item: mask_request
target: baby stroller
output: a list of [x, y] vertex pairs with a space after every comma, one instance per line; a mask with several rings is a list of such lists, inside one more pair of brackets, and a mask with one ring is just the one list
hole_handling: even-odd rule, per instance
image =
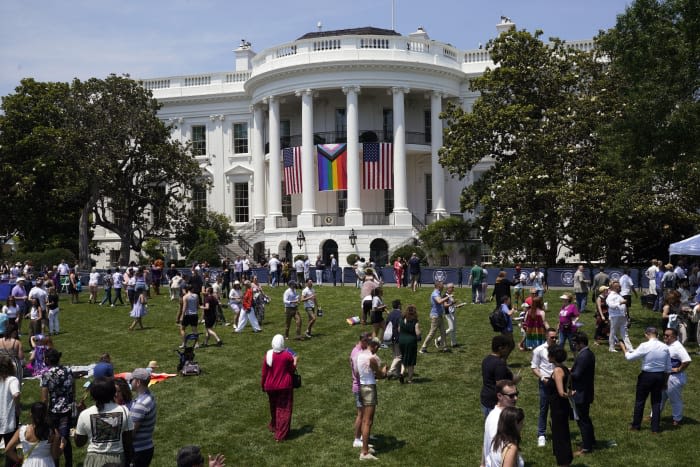
[[185, 346], [182, 351], [177, 349], [174, 351], [178, 353], [179, 359], [177, 367], [177, 371], [184, 376], [200, 375], [201, 371], [199, 365], [195, 360], [194, 345], [192, 346], [187, 345], [189, 341], [193, 340], [196, 344], [199, 334], [188, 334], [185, 339]]
[[270, 297], [263, 293], [262, 290], [258, 290], [254, 295], [253, 299], [254, 307], [256, 318], [259, 324], [262, 325], [264, 319], [265, 309], [265, 305], [271, 302]]

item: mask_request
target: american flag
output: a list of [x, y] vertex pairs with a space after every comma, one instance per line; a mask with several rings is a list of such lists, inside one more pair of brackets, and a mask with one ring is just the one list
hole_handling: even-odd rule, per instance
[[302, 192], [301, 156], [301, 147], [294, 147], [292, 148], [285, 148], [282, 150], [284, 171], [285, 187], [286, 193], [289, 195]]
[[372, 190], [389, 189], [393, 189], [393, 147], [391, 143], [363, 143], [363, 189]]

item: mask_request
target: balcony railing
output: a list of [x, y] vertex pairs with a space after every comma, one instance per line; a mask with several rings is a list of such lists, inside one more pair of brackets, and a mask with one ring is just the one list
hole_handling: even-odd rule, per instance
[[[375, 130], [360, 130], [359, 135], [359, 143], [379, 142], [386, 143], [393, 142], [393, 132], [389, 131]], [[339, 132], [331, 131], [329, 132], [318, 132], [314, 133], [314, 144], [338, 144], [347, 142], [347, 136], [346, 132]], [[431, 134], [422, 132], [405, 132], [405, 139], [407, 144], [430, 145], [431, 139]], [[281, 137], [280, 140], [281, 148], [302, 146], [302, 137], [299, 133], [291, 136]], [[269, 142], [265, 143], [265, 153], [269, 152]]]
[[277, 217], [275, 218], [275, 222], [276, 228], [296, 228], [297, 226], [297, 216], [291, 216], [291, 218], [289, 219], [285, 217]]
[[322, 213], [314, 215], [314, 227], [322, 227], [345, 226], [345, 218], [337, 215], [337, 213]]
[[390, 225], [390, 218], [383, 212], [363, 212], [363, 225]]

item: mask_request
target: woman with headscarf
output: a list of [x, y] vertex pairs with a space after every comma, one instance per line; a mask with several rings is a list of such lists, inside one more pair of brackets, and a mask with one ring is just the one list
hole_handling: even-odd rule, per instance
[[274, 435], [276, 441], [280, 442], [286, 439], [290, 430], [293, 406], [293, 376], [297, 365], [298, 357], [294, 352], [286, 347], [284, 336], [277, 334], [272, 339], [272, 348], [266, 352], [262, 365], [262, 373], [261, 384], [262, 390], [268, 394], [271, 418], [268, 428]]

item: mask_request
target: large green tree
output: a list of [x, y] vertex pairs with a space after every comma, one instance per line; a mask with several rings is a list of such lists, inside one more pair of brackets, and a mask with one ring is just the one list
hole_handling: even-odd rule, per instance
[[81, 185], [74, 183], [82, 161], [76, 152], [68, 125], [70, 117], [64, 104], [71, 98], [70, 84], [64, 83], [44, 83], [29, 79], [23, 79], [13, 94], [2, 97], [2, 112], [0, 118], [0, 204], [6, 207], [3, 217], [3, 234], [17, 234], [21, 240], [21, 248], [26, 251], [39, 251], [50, 248], [64, 247], [76, 252], [78, 247], [77, 228], [82, 196]]
[[[30, 168], [51, 161], [52, 173], [64, 190], [61, 197], [71, 202], [71, 213], [79, 215], [79, 257], [84, 267], [89, 264], [89, 243], [91, 226], [101, 226], [117, 234], [120, 240], [120, 264], [128, 262], [130, 250], [139, 251], [145, 238], [167, 235], [172, 231], [172, 221], [184, 213], [188, 194], [197, 183], [203, 183], [200, 168], [182, 144], [171, 140], [169, 128], [157, 117], [159, 106], [149, 91], [127, 77], [111, 75], [105, 79], [75, 80], [70, 84], [36, 83], [30, 80], [17, 88], [16, 93], [2, 100], [7, 118], [2, 120], [2, 134], [10, 134], [7, 146], [3, 145], [3, 155], [8, 154], [12, 161], [25, 160], [20, 176], [32, 173]], [[26, 199], [39, 199], [44, 191], [42, 187], [23, 179], [22, 188]], [[7, 113], [6, 102], [15, 104], [11, 113]], [[41, 120], [41, 112], [54, 118]], [[22, 225], [26, 233], [32, 225]], [[26, 140], [34, 143], [28, 150]], [[30, 110], [37, 115], [27, 118]], [[47, 218], [52, 213], [43, 212]]]
[[451, 104], [443, 114], [448, 124], [439, 160], [452, 173], [464, 178], [479, 162], [486, 161], [490, 168], [462, 193], [462, 208], [476, 212], [484, 241], [491, 245], [495, 255], [503, 257], [537, 256], [548, 264], [554, 264], [563, 247], [591, 250], [582, 252], [591, 256], [598, 255], [601, 242], [573, 243], [572, 238], [590, 233], [578, 230], [572, 219], [585, 214], [587, 223], [593, 221], [587, 212], [579, 214], [580, 205], [590, 206], [603, 195], [602, 190], [607, 184], [606, 175], [596, 168], [597, 126], [606, 116], [607, 100], [601, 98], [599, 89], [605, 69], [594, 54], [577, 50], [555, 38], [546, 45], [540, 38], [542, 32], [511, 31], [502, 34], [487, 45], [495, 66], [470, 82], [471, 90], [480, 92], [470, 112]]
[[699, 207], [700, 203], [700, 76], [700, 3], [696, 0], [635, 0], [617, 20], [615, 27], [597, 37], [597, 46], [609, 61], [606, 88], [617, 100], [616, 111], [609, 126], [603, 129], [603, 149], [609, 156], [604, 159], [622, 176], [624, 193], [618, 198], [630, 222], [618, 232], [619, 237], [628, 239], [628, 254], [635, 259], [640, 260], [667, 255], [668, 243], [697, 232], [700, 227]]

